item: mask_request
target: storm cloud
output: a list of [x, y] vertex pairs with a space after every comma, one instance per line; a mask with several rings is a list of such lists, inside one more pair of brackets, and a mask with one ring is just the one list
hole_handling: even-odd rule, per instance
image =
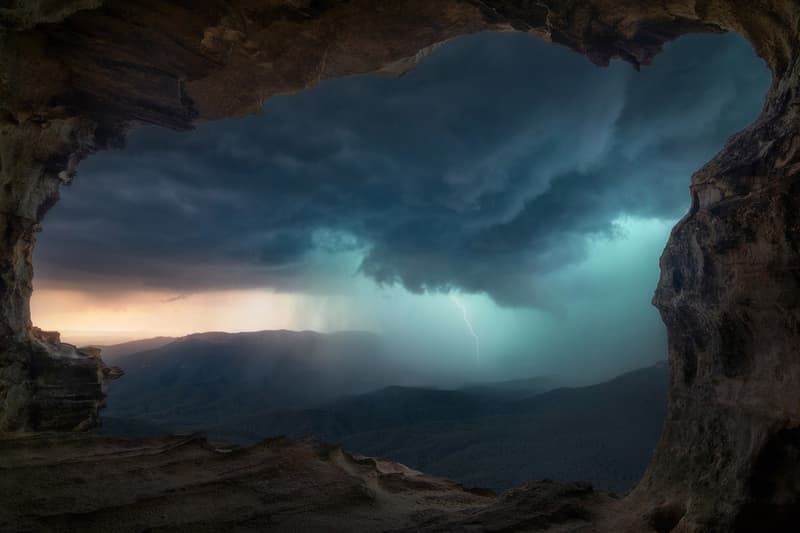
[[[36, 253], [37, 279], [54, 286], [157, 288], [182, 294], [204, 290], [254, 287], [309, 293], [335, 290], [345, 278], [362, 274], [381, 284], [399, 284], [412, 292], [453, 290], [487, 294], [500, 305], [550, 308], [553, 296], [540, 280], [585, 258], [591, 238], [614, 237], [621, 216], [675, 220], [687, 209], [689, 176], [720, 148], [727, 137], [754, 120], [767, 86], [766, 68], [744, 41], [735, 35], [685, 37], [670, 46], [654, 65], [637, 72], [622, 62], [598, 69], [581, 56], [522, 34], [468, 35], [439, 48], [418, 67], [399, 79], [364, 76], [329, 81], [298, 94], [271, 98], [258, 116], [202, 125], [187, 134], [146, 127], [132, 132], [125, 151], [95, 155], [81, 166], [79, 177], [48, 216]], [[359, 266], [335, 258], [358, 254]]]

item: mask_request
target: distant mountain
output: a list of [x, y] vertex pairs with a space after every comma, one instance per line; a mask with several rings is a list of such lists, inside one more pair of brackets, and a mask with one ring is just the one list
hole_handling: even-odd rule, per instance
[[159, 348], [176, 340], [175, 337], [160, 336], [151, 338], [126, 342], [114, 345], [104, 346], [97, 346], [101, 349], [102, 357], [105, 363], [111, 366], [116, 365], [120, 359], [129, 355]]
[[[497, 391], [475, 390], [441, 391], [395, 387], [335, 402], [323, 408], [281, 413], [244, 419], [239, 427], [295, 437], [313, 435], [366, 455], [384, 457], [423, 471], [457, 480], [469, 486], [488, 487], [501, 490], [520, 485], [532, 479], [588, 480], [603, 489], [621, 493], [630, 489], [640, 478], [660, 435], [666, 411], [668, 368], [664, 363], [627, 373], [608, 382], [586, 387], [558, 389], [521, 399]], [[240, 438], [255, 435], [239, 433]]]
[[248, 444], [276, 434], [298, 437], [313, 435], [359, 453], [391, 459], [432, 474], [448, 477], [469, 485], [503, 490], [537, 478], [585, 479], [606, 490], [625, 492], [640, 478], [660, 434], [666, 410], [668, 366], [664, 363], [625, 374], [607, 382], [586, 387], [552, 389], [553, 379], [536, 378], [499, 383], [484, 383], [451, 390], [386, 385], [387, 380], [402, 379], [403, 372], [384, 359], [379, 337], [362, 333], [323, 334], [281, 331], [240, 334], [194, 334], [155, 349], [122, 357], [117, 362], [127, 374], [111, 386], [102, 433], [129, 436], [147, 436], [170, 432], [205, 430], [211, 437]]
[[536, 376], [536, 377], [521, 379], [498, 382], [492, 382], [476, 383], [463, 386], [459, 390], [466, 392], [480, 394], [496, 396], [500, 398], [522, 398], [551, 390], [559, 386], [560, 380], [553, 377]]
[[152, 349], [113, 358], [113, 364], [122, 367], [126, 374], [109, 387], [105, 417], [135, 420], [139, 423], [189, 431], [227, 427], [245, 413], [269, 413], [276, 410], [308, 407], [325, 403], [345, 394], [361, 393], [387, 386], [395, 379], [403, 379], [405, 371], [386, 357], [381, 338], [370, 333], [354, 332], [323, 334], [313, 332], [266, 331], [250, 333], [205, 333], [186, 336]]

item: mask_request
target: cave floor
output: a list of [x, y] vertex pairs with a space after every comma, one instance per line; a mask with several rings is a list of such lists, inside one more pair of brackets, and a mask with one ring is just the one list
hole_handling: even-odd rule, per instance
[[282, 438], [267, 440], [246, 449], [207, 441], [202, 435], [180, 435], [148, 440], [129, 440], [82, 433], [42, 433], [0, 437], [0, 532], [77, 531], [84, 532], [239, 531], [608, 531], [607, 524], [619, 514], [622, 501], [594, 491], [587, 484], [538, 481], [498, 496], [487, 490], [469, 490], [454, 482], [422, 474], [397, 463], [351, 455], [337, 447], [310, 440], [294, 442]]

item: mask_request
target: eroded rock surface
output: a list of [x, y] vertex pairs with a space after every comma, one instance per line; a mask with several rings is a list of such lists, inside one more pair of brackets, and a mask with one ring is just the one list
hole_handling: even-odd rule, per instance
[[[59, 184], [71, 180], [79, 160], [95, 150], [120, 146], [129, 127], [143, 123], [182, 129], [201, 119], [215, 119], [255, 112], [270, 95], [300, 90], [326, 78], [366, 72], [398, 73], [412, 66], [424, 49], [456, 35], [483, 30], [518, 30], [574, 49], [601, 65], [618, 56], [637, 67], [649, 63], [665, 41], [692, 31], [737, 31], [750, 41], [775, 75], [761, 118], [752, 126], [732, 139], [716, 158], [692, 177], [693, 209], [673, 232], [662, 259], [662, 274], [654, 301], [667, 324], [673, 375], [665, 433], [644, 480], [625, 502], [658, 531], [779, 530], [797, 522], [800, 505], [800, 365], [796, 347], [800, 345], [800, 287], [797, 178], [800, 173], [800, 6], [795, 0], [670, 0], [647, 2], [628, 0], [516, 0], [280, 1], [76, 0], [61, 2], [5, 2], [0, 12], [0, 266], [0, 430], [87, 427], [96, 416], [104, 373], [99, 359], [50, 358], [41, 366], [41, 343], [32, 337], [28, 305], [31, 289], [31, 251], [37, 226], [57, 197]], [[73, 383], [85, 391], [72, 396]], [[93, 399], [74, 404], [75, 397]]]
[[6, 401], [0, 413], [0, 430], [5, 431], [24, 431], [33, 428], [40, 430], [86, 430], [97, 425], [99, 411], [105, 403], [105, 385], [122, 374], [121, 368], [107, 367], [100, 358], [99, 348], [80, 348], [61, 342], [58, 332], [45, 332], [32, 327], [29, 338], [19, 341], [11, 339], [0, 353], [0, 391]]
[[0, 532], [32, 531], [129, 532], [152, 531], [220, 532], [243, 531], [379, 531], [408, 527], [443, 516], [476, 511], [493, 504], [498, 498], [488, 491], [471, 492], [450, 481], [430, 477], [395, 463], [353, 456], [333, 447], [310, 441], [296, 443], [276, 438], [245, 449], [210, 443], [197, 434], [146, 441], [129, 441], [75, 433], [67, 435], [40, 435], [0, 438]]

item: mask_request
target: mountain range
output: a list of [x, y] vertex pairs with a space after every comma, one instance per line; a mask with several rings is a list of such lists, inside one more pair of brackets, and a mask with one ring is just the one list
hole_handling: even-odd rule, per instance
[[122, 367], [127, 375], [111, 385], [101, 433], [136, 437], [202, 430], [213, 438], [247, 445], [278, 434], [296, 438], [313, 436], [361, 454], [385, 458], [472, 486], [504, 490], [534, 479], [585, 479], [602, 489], [620, 493], [629, 490], [641, 476], [659, 436], [665, 415], [668, 372], [666, 362], [631, 372], [603, 383], [584, 387], [558, 387], [558, 380], [540, 377], [504, 382], [474, 384], [451, 390], [395, 385], [400, 379], [413, 380], [413, 375], [384, 357], [380, 337], [366, 333], [323, 334], [311, 332], [271, 331], [239, 334], [205, 333], [174, 339], [152, 339], [106, 348], [111, 363]]

